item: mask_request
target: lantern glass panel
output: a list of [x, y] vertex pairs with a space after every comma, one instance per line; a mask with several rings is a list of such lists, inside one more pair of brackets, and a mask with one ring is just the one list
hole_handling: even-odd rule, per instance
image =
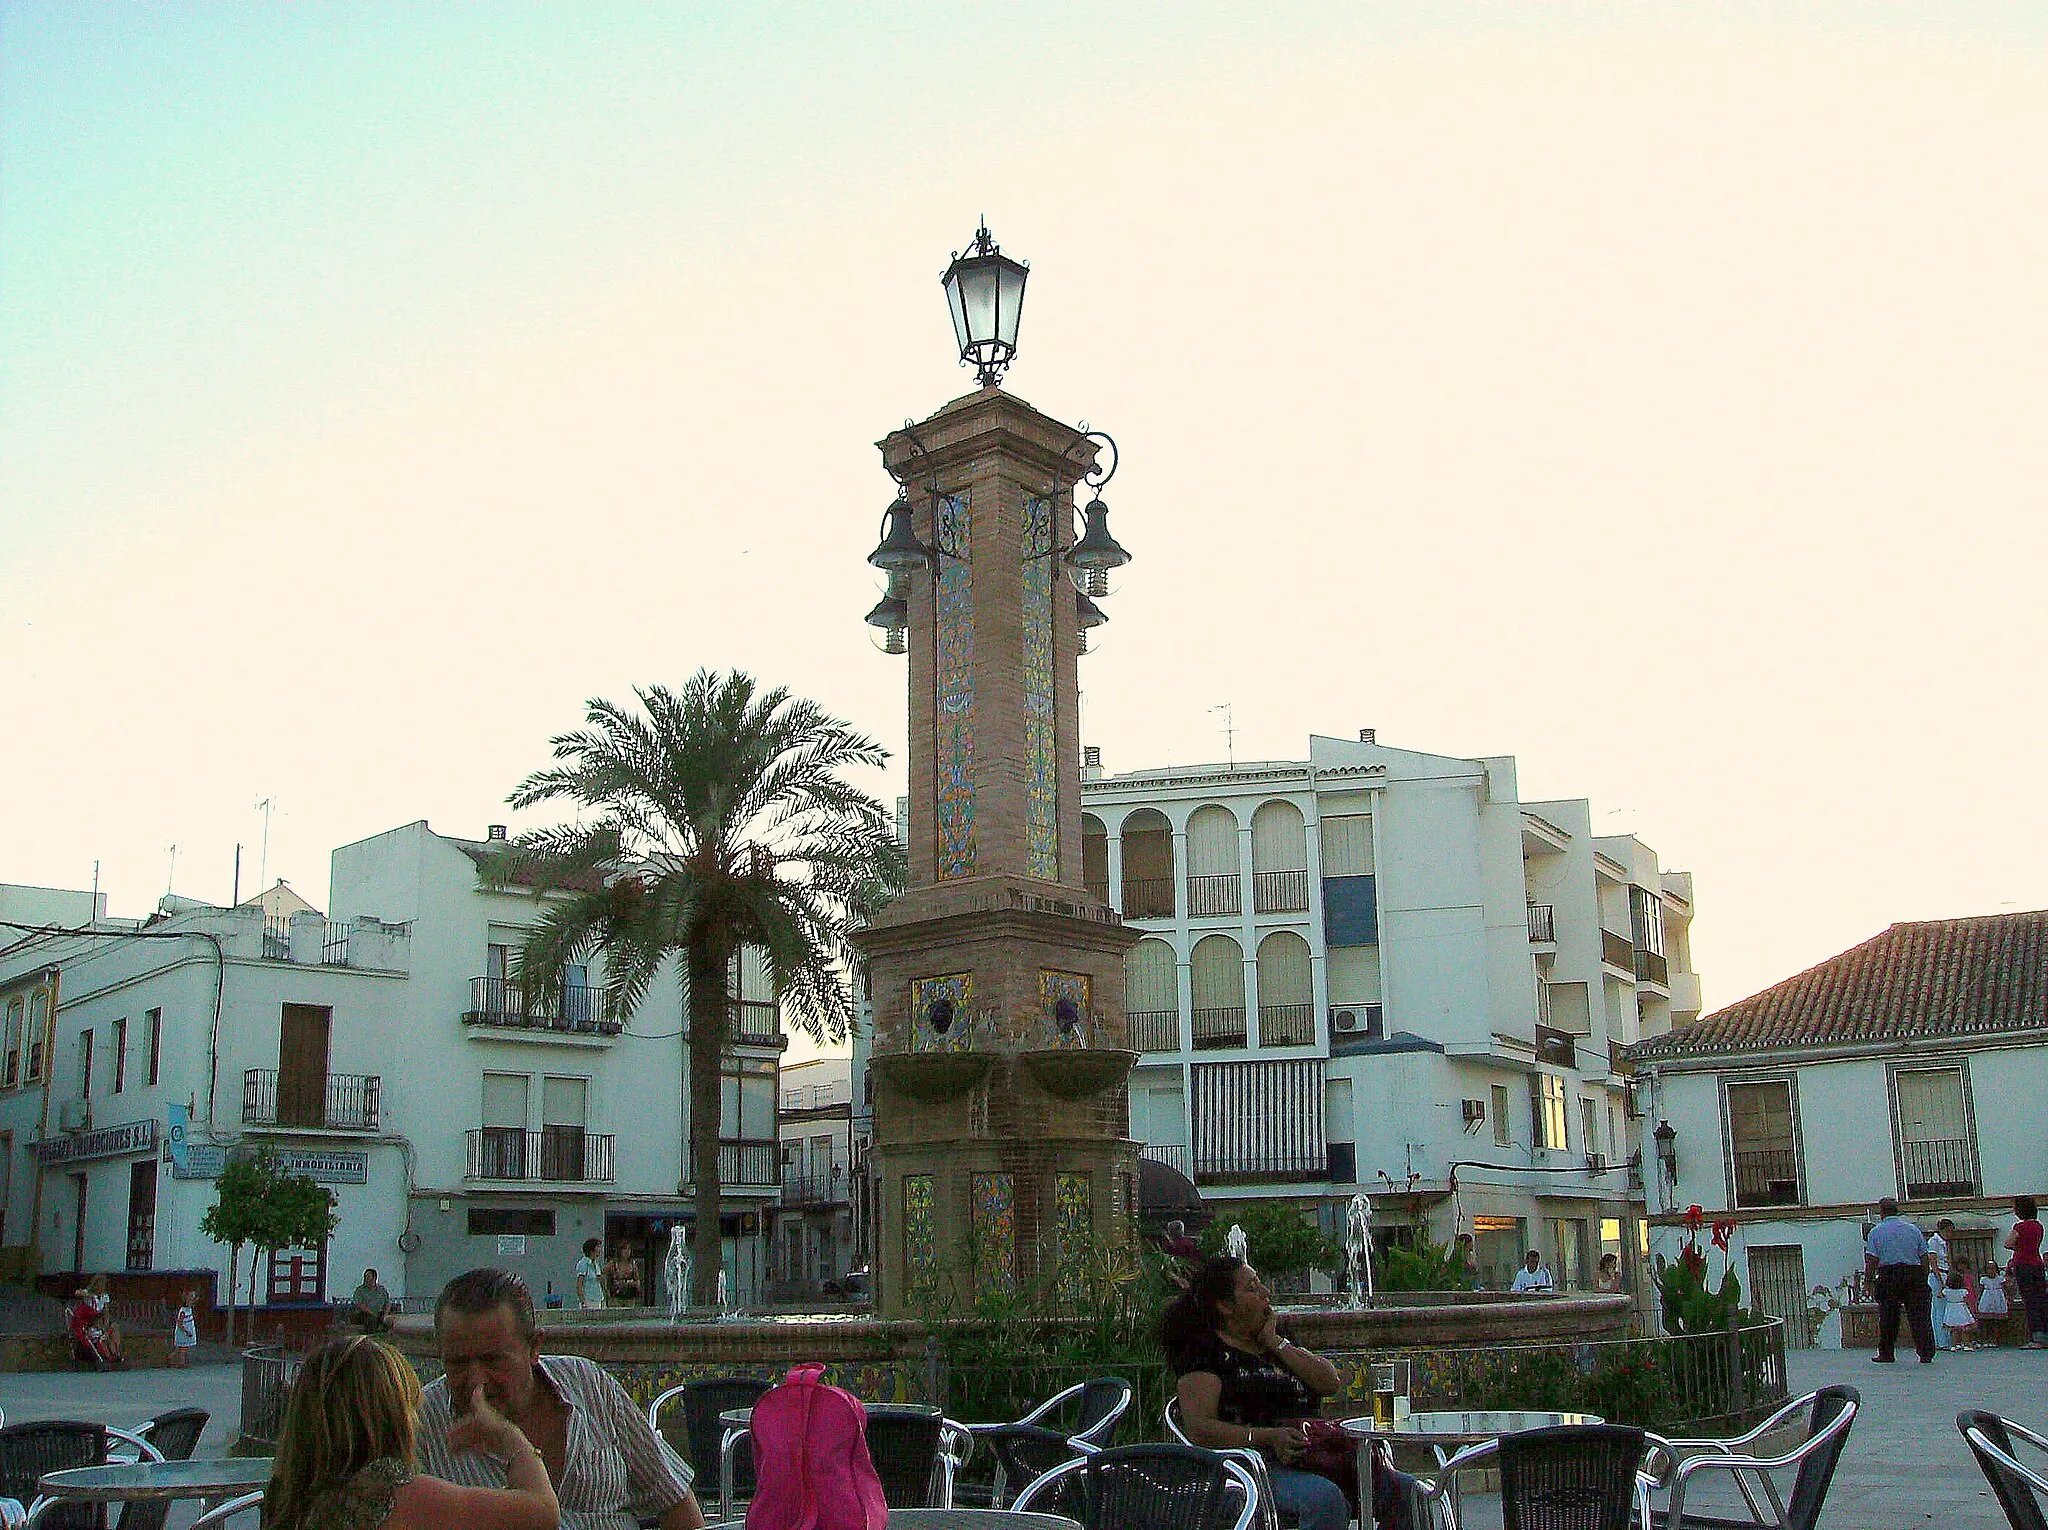
[[970, 343], [970, 338], [963, 304], [958, 269], [950, 273], [944, 285], [949, 309], [956, 337], [957, 348], [964, 356]]
[[958, 303], [962, 309], [966, 337], [962, 347], [983, 345], [997, 336], [998, 265], [993, 259], [984, 257], [962, 262], [957, 272]]
[[996, 302], [996, 318], [995, 337], [1007, 351], [1015, 351], [1027, 271], [1023, 266], [1005, 259], [1000, 261], [997, 272], [999, 290]]

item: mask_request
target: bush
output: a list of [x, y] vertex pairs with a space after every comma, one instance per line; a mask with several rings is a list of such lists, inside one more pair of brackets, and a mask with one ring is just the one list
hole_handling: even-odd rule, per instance
[[1376, 1289], [1387, 1292], [1421, 1292], [1469, 1290], [1473, 1284], [1472, 1274], [1457, 1261], [1452, 1246], [1431, 1242], [1424, 1238], [1411, 1248], [1392, 1246], [1382, 1252]]
[[1222, 1253], [1230, 1226], [1240, 1225], [1245, 1233], [1249, 1261], [1268, 1282], [1302, 1276], [1317, 1270], [1332, 1272], [1344, 1269], [1344, 1250], [1318, 1228], [1310, 1212], [1285, 1201], [1246, 1202], [1221, 1212], [1202, 1233], [1200, 1244], [1205, 1257]]

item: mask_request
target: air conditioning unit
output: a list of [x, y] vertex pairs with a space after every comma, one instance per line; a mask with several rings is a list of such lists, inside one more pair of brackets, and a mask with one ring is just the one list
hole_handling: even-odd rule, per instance
[[1590, 1153], [1586, 1155], [1586, 1167], [1592, 1171], [1602, 1171], [1608, 1166], [1604, 1155], [1596, 1153]]
[[1382, 1005], [1376, 1004], [1333, 1006], [1328, 1013], [1329, 1027], [1332, 1035], [1374, 1039], [1382, 1038], [1383, 1032]]
[[1486, 1102], [1482, 1099], [1473, 1099], [1469, 1098], [1462, 1101], [1462, 1120], [1467, 1123], [1482, 1123], [1486, 1118]]
[[90, 1102], [85, 1098], [71, 1097], [60, 1100], [59, 1122], [60, 1129], [67, 1132], [88, 1130], [91, 1125], [91, 1115]]

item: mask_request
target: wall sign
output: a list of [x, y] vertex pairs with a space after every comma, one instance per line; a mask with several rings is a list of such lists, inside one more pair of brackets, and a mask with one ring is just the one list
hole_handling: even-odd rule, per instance
[[30, 1144], [30, 1152], [40, 1164], [45, 1165], [153, 1151], [158, 1147], [159, 1123], [154, 1117], [81, 1133], [71, 1134]]
[[[307, 1176], [322, 1184], [363, 1184], [367, 1182], [368, 1151], [359, 1149], [318, 1149], [274, 1148], [273, 1152], [287, 1171]], [[189, 1143], [185, 1148], [182, 1163], [172, 1159], [172, 1178], [177, 1179], [214, 1179], [220, 1176], [228, 1155], [228, 1148], [224, 1145]]]
[[526, 1238], [522, 1235], [499, 1235], [496, 1240], [496, 1253], [498, 1257], [523, 1257], [526, 1253]]

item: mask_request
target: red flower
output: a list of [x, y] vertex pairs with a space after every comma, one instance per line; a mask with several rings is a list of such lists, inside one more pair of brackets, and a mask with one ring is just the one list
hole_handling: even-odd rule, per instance
[[1694, 1204], [1688, 1207], [1684, 1215], [1684, 1223], [1689, 1231], [1697, 1233], [1705, 1221], [1703, 1209], [1700, 1205]]
[[1729, 1248], [1729, 1242], [1737, 1225], [1731, 1220], [1717, 1220], [1712, 1224], [1711, 1243], [1725, 1253]]

